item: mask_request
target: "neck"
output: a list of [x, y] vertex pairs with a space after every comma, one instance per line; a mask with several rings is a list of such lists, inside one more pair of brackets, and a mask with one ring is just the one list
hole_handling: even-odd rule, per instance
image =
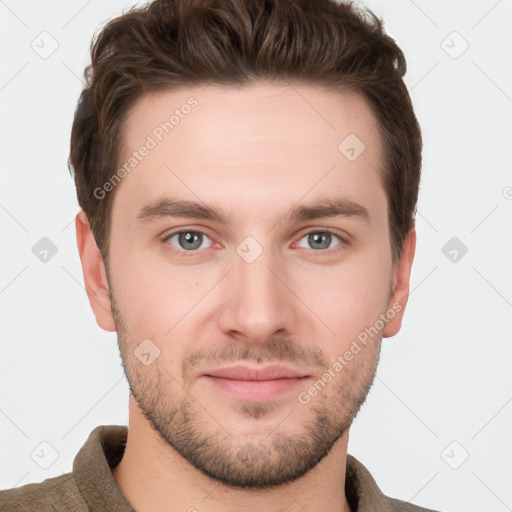
[[299, 511], [318, 512], [327, 510], [335, 512], [351, 512], [345, 493], [345, 479], [348, 437], [348, 432], [338, 440], [329, 454], [312, 470], [299, 479], [271, 489], [252, 490], [229, 487], [204, 475], [161, 439], [144, 417], [134, 400], [130, 396], [130, 415], [126, 448], [123, 458], [117, 467], [113, 469], [113, 476], [133, 508], [139, 512], [168, 512], [174, 510], [183, 510], [189, 512], [229, 512], [243, 510], [247, 512], [257, 512], [264, 510], [271, 512], [292, 512]]

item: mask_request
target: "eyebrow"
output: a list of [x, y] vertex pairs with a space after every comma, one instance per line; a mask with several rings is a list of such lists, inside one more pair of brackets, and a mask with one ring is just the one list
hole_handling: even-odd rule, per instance
[[[161, 218], [172, 217], [186, 218], [207, 220], [227, 224], [228, 218], [221, 209], [215, 206], [188, 200], [177, 200], [170, 198], [159, 198], [142, 207], [136, 218], [139, 223], [148, 223]], [[354, 217], [369, 221], [370, 214], [367, 208], [351, 200], [339, 198], [325, 198], [314, 203], [301, 205], [293, 207], [282, 219], [288, 222], [295, 222], [330, 217]]]

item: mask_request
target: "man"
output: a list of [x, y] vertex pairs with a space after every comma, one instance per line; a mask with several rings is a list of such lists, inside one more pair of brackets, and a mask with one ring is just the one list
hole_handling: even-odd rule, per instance
[[99, 327], [117, 332], [121, 356], [130, 388], [129, 426], [98, 426], [77, 455], [71, 473], [0, 493], [0, 510], [47, 511], [297, 511], [367, 512], [428, 510], [384, 495], [363, 464], [347, 453], [349, 427], [366, 398], [376, 373], [382, 339], [398, 333], [406, 305], [415, 246], [414, 218], [421, 167], [421, 135], [402, 76], [405, 72], [405, 57], [374, 16], [328, 0], [157, 0], [111, 21], [94, 41], [87, 85], [80, 97], [72, 130], [70, 160], [81, 210], [76, 217], [77, 240], [87, 292]]

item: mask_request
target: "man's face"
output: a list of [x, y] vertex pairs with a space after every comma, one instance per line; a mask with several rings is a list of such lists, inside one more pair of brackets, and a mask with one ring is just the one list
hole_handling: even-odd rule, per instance
[[[383, 331], [382, 315], [393, 309], [395, 276], [390, 243], [387, 202], [380, 175], [383, 166], [382, 149], [374, 115], [360, 95], [337, 94], [315, 87], [261, 84], [239, 89], [213, 86], [183, 89], [142, 97], [130, 112], [126, 122], [121, 166], [137, 151], [137, 162], [116, 188], [112, 213], [109, 284], [122, 358], [132, 392], [142, 413], [165, 441], [202, 472], [228, 485], [262, 487], [294, 480], [313, 468], [348, 430], [374, 379]], [[252, 383], [207, 376], [222, 368], [238, 364], [254, 367], [280, 364], [296, 370], [302, 378]], [[151, 208], [164, 201], [196, 202], [198, 206], [215, 208], [224, 219], [165, 215], [172, 207]], [[338, 200], [339, 215], [297, 215], [302, 206], [334, 204]], [[175, 113], [171, 128], [161, 126]]]

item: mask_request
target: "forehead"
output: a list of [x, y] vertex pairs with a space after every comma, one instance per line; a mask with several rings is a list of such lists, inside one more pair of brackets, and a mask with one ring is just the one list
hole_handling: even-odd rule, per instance
[[[252, 151], [247, 154], [249, 147], [245, 146], [242, 156], [251, 158], [259, 155], [259, 141], [264, 138], [266, 153], [272, 145], [277, 150], [287, 149], [296, 140], [309, 139], [312, 144], [322, 141], [337, 151], [340, 138], [351, 133], [369, 141], [376, 135], [376, 120], [367, 102], [360, 93], [352, 92], [334, 92], [318, 86], [290, 84], [279, 82], [269, 83], [257, 83], [238, 88], [226, 86], [213, 85], [189, 88], [183, 88], [148, 94], [141, 97], [129, 111], [124, 126], [123, 140], [128, 150], [138, 145], [141, 135], [148, 134], [158, 142], [170, 135], [179, 136], [181, 148], [185, 149], [193, 145], [197, 157], [220, 148], [233, 150], [250, 137]], [[301, 153], [301, 147], [292, 147], [297, 154]]]
[[146, 95], [139, 99], [129, 112], [125, 121], [120, 165], [128, 171], [116, 190], [115, 202], [131, 209], [140, 208], [150, 200], [166, 194], [203, 200], [210, 198], [223, 202], [237, 200], [248, 207], [255, 201], [262, 207], [262, 202], [279, 197], [283, 203], [295, 203], [304, 195], [311, 199], [328, 191], [330, 195], [338, 193], [369, 202], [385, 198], [381, 183], [382, 153], [376, 118], [366, 100], [359, 94], [346, 92], [336, 93], [320, 87], [279, 83], [261, 83], [239, 88], [215, 85], [170, 90]]

